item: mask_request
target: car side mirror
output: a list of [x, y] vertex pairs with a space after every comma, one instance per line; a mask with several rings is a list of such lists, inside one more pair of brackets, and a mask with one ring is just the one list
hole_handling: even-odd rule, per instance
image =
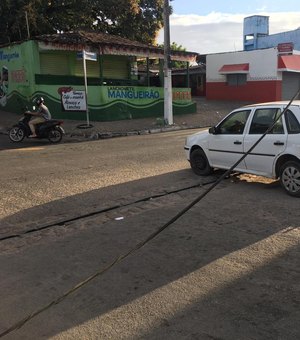
[[208, 132], [211, 134], [217, 134], [217, 132], [218, 132], [216, 127], [214, 126], [213, 126], [209, 128]]

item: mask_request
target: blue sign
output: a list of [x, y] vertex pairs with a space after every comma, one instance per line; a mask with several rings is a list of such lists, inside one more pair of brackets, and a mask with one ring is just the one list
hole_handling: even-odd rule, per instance
[[[86, 60], [97, 61], [97, 53], [84, 51], [85, 55], [85, 58]], [[77, 59], [83, 59], [83, 51], [79, 51], [81, 52], [77, 52]]]

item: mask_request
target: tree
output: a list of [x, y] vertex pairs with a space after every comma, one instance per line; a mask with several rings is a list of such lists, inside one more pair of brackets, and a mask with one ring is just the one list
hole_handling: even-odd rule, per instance
[[[171, 51], [186, 51], [186, 47], [185, 49], [182, 45], [178, 45], [176, 42], [172, 42], [170, 46]], [[178, 61], [171, 61], [171, 67], [174, 68], [181, 68], [186, 67], [186, 62]], [[164, 49], [164, 44], [159, 44], [158, 47], [162, 47], [160, 48]]]
[[1, 0], [0, 11], [1, 18], [0, 25], [1, 32], [0, 39], [0, 44], [27, 39], [26, 12], [28, 18], [30, 34], [32, 36], [43, 34], [49, 34], [62, 31], [81, 30], [90, 30], [108, 33], [117, 35], [145, 43], [154, 43], [159, 30], [163, 25], [163, 0]]
[[109, 33], [121, 35], [130, 39], [139, 41], [150, 44], [154, 44], [156, 40], [158, 31], [163, 27], [163, 0], [142, 0], [138, 1], [132, 1], [132, 9], [119, 14], [115, 23], [109, 31]]
[[28, 19], [30, 32], [35, 35], [47, 32], [52, 29], [46, 19], [45, 21], [43, 10], [42, 10], [45, 0], [1, 0], [0, 15], [1, 16], [0, 27], [1, 32], [0, 39], [0, 43], [3, 44], [21, 40], [28, 38], [26, 16], [26, 14]]

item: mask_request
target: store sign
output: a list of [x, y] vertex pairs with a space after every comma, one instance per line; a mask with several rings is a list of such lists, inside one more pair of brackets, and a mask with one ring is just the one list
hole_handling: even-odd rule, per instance
[[[136, 105], [151, 105], [156, 102], [163, 101], [164, 99], [164, 89], [157, 87], [146, 87], [124, 86], [109, 86], [105, 87], [101, 87], [101, 101], [104, 105], [114, 101], [124, 101], [131, 104]], [[192, 101], [191, 94], [191, 89], [187, 88], [173, 88], [172, 93], [173, 101], [174, 103], [183, 104], [189, 103]]]
[[77, 59], [83, 59], [83, 52], [85, 55], [85, 59], [88, 60], [93, 61], [97, 61], [97, 53], [90, 52], [84, 51], [85, 52], [80, 51], [82, 52], [77, 52]]
[[77, 91], [73, 90], [66, 92], [62, 92], [61, 96], [62, 104], [64, 111], [86, 111], [86, 98], [85, 91]]
[[5, 52], [4, 50], [0, 50], [0, 59], [1, 61], [5, 61], [10, 62], [11, 60], [18, 59], [20, 58], [20, 54], [17, 52]]
[[124, 99], [129, 101], [132, 100], [145, 100], [143, 101], [159, 99], [161, 95], [159, 91], [152, 88], [142, 88], [132, 87], [130, 86], [128, 87], [110, 86], [107, 88], [108, 92], [108, 99], [112, 100], [119, 99]]
[[278, 53], [289, 53], [293, 51], [294, 45], [292, 42], [287, 42], [289, 43], [282, 43], [278, 44], [277, 49], [278, 49]]

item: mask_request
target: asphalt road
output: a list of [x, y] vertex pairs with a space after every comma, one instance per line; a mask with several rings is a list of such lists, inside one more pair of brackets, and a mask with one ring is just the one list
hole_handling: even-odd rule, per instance
[[[193, 175], [185, 159], [183, 148], [185, 135], [192, 131], [180, 131], [171, 133], [120, 138], [73, 144], [46, 145], [1, 151], [0, 186], [0, 209], [1, 213], [0, 242], [0, 333], [36, 311], [40, 311], [20, 328], [7, 335], [5, 339], [220, 339], [296, 340], [300, 338], [299, 313], [300, 296], [299, 285], [300, 274], [299, 267], [300, 236], [298, 207], [300, 201], [285, 194], [277, 182], [253, 176], [234, 176], [224, 181], [201, 201], [163, 231], [147, 241], [148, 237], [157, 231], [202, 193], [218, 175], [202, 178]], [[92, 275], [94, 279], [60, 301], [57, 299]]]
[[[9, 204], [2, 199], [0, 205], [2, 218], [17, 212], [61, 199], [71, 197], [75, 198], [81, 194], [95, 190], [111, 187], [122, 184], [127, 185], [143, 179], [148, 179], [150, 185], [143, 190], [151, 190], [154, 177], [189, 168], [183, 149], [185, 137], [191, 130], [151, 135], [127, 137], [78, 143], [52, 145], [48, 143], [32, 143], [30, 147], [1, 151], [1, 163], [0, 176], [2, 197], [9, 197]], [[116, 193], [116, 198], [126, 195], [128, 191]], [[86, 206], [93, 205], [93, 202], [82, 203]], [[167, 185], [172, 185], [169, 180]]]
[[8, 135], [4, 134], [0, 134], [0, 152], [1, 150], [14, 149], [18, 149], [22, 148], [31, 147], [39, 145], [44, 145], [49, 144], [49, 141], [45, 140], [31, 139], [26, 138], [20, 143], [14, 143], [10, 141]]
[[[14, 149], [31, 148], [37, 146], [51, 146], [52, 144], [46, 139], [31, 138], [26, 138], [21, 142], [16, 142], [18, 143], [11, 142], [7, 134], [1, 134], [0, 132], [0, 151], [3, 150]], [[64, 136], [60, 144], [79, 142], [86, 140], [84, 137], [74, 137]]]

